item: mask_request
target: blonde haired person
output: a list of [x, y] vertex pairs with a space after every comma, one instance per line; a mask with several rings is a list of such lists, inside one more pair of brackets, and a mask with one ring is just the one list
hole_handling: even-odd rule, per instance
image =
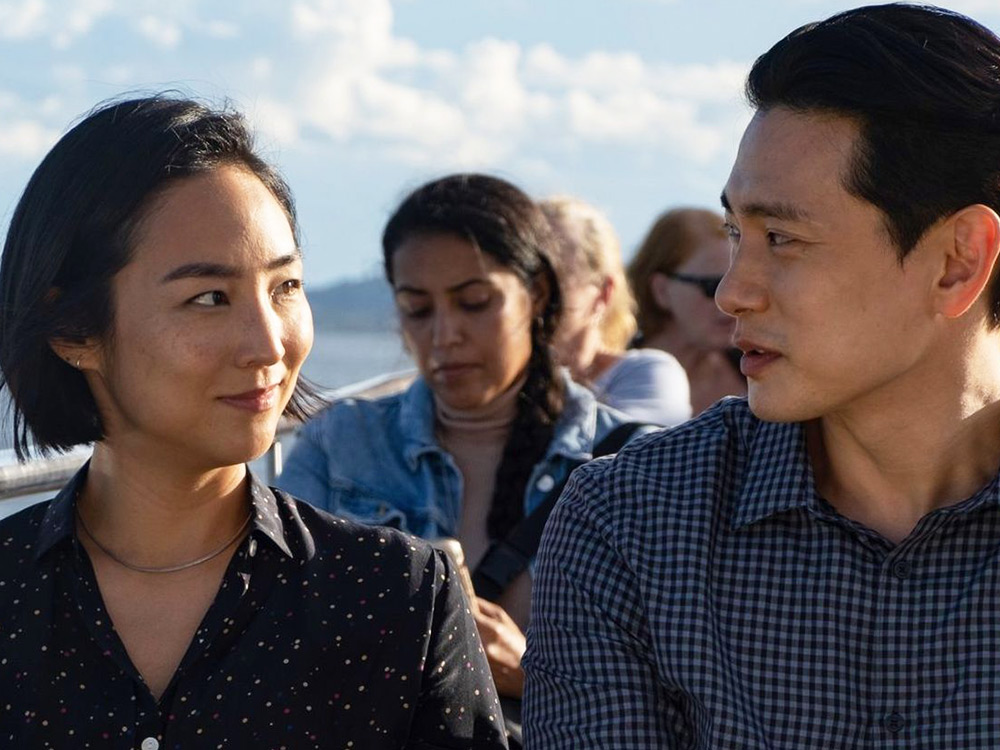
[[683, 422], [691, 416], [689, 385], [683, 368], [673, 356], [654, 349], [625, 349], [636, 332], [635, 305], [625, 277], [617, 234], [607, 217], [595, 207], [577, 198], [558, 195], [538, 202], [556, 235], [553, 263], [563, 288], [564, 312], [554, 342], [558, 359], [569, 369], [573, 379], [590, 387], [599, 400], [624, 412], [634, 420], [669, 426]]
[[735, 362], [731, 343], [735, 320], [721, 312], [715, 303], [715, 291], [729, 266], [729, 240], [723, 228], [723, 217], [713, 211], [693, 208], [679, 208], [664, 213], [654, 223], [628, 268], [628, 277], [638, 301], [638, 321], [641, 346], [665, 350], [675, 356], [688, 373], [693, 411], [696, 415], [725, 395], [745, 395], [746, 383]]

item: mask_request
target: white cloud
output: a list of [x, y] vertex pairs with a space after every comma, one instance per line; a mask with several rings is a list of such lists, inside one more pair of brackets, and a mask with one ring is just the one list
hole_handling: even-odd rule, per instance
[[[595, 51], [577, 58], [564, 56], [547, 44], [524, 49], [514, 41], [490, 38], [473, 41], [459, 51], [427, 49], [394, 34], [392, 6], [387, 0], [297, 0], [290, 8], [290, 26], [311, 52], [308, 62], [297, 61], [302, 77], [294, 92], [272, 92], [299, 121], [299, 128], [282, 127], [283, 134], [319, 132], [344, 143], [359, 138], [372, 140], [394, 159], [448, 166], [491, 165], [511, 159], [536, 159], [546, 149], [610, 143], [666, 151], [697, 164], [715, 157], [731, 137], [731, 118], [719, 117], [719, 110], [739, 108], [739, 94], [747, 65], [726, 60], [712, 65], [669, 65], [649, 63], [636, 54]], [[270, 71], [270, 80], [283, 79], [278, 69]]]
[[23, 161], [34, 161], [43, 154], [55, 143], [59, 136], [59, 132], [48, 127], [39, 122], [31, 120], [5, 120], [0, 127], [0, 155]]
[[42, 0], [25, 0], [21, 2], [0, 2], [0, 37], [12, 39], [30, 38], [36, 36], [44, 30], [47, 11], [46, 3]]
[[113, 10], [113, 0], [75, 0], [71, 1], [21, 0], [22, 1], [0, 2], [0, 37], [12, 39], [33, 39], [47, 36], [56, 48], [65, 48], [77, 37], [87, 34], [98, 20]]
[[[343, 143], [363, 143], [366, 149], [398, 159], [441, 167], [502, 166], [513, 162], [538, 165], [555, 151], [566, 153], [592, 144], [672, 154], [695, 165], [714, 159], [732, 138], [732, 112], [739, 107], [739, 92], [747, 66], [738, 62], [678, 65], [651, 62], [634, 53], [597, 50], [577, 56], [565, 55], [546, 43], [525, 47], [510, 39], [481, 38], [459, 49], [428, 49], [396, 34], [391, 0], [295, 0], [284, 6], [253, 0], [226, 14], [204, 0], [29, 0], [0, 2], [0, 35], [15, 38], [48, 37], [53, 44], [65, 46], [110, 15], [162, 50], [243, 36], [260, 25], [261, 13], [275, 40], [295, 50], [282, 55], [252, 39], [246, 59], [230, 58], [218, 74], [229, 92], [251, 91], [260, 128], [285, 147], [324, 137]], [[101, 70], [68, 56], [50, 73], [58, 84], [85, 96], [94, 80], [123, 87], [138, 80], [196, 79], [202, 71], [187, 67], [163, 77], [146, 59], [120, 59]]]
[[180, 27], [174, 22], [155, 16], [147, 15], [138, 19], [137, 28], [140, 33], [155, 45], [163, 49], [171, 49], [177, 47], [183, 37]]

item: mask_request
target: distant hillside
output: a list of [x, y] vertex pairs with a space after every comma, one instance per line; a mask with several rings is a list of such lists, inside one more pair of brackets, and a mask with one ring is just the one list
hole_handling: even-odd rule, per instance
[[390, 286], [382, 276], [368, 279], [342, 282], [320, 288], [308, 287], [308, 297], [313, 313], [315, 327], [319, 330], [394, 331], [396, 321]]

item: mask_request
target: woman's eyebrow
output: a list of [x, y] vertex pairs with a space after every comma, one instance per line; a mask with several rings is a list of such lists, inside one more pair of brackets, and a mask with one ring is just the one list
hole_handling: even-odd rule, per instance
[[[174, 269], [162, 277], [161, 284], [181, 279], [210, 277], [217, 278], [234, 278], [239, 276], [244, 272], [243, 268], [231, 265], [206, 262], [195, 262], [182, 265]], [[280, 256], [272, 260], [266, 265], [265, 270], [271, 271], [291, 264], [301, 259], [301, 253], [297, 252]]]
[[[445, 291], [452, 293], [460, 291], [469, 286], [476, 284], [489, 284], [488, 279], [484, 278], [474, 278], [462, 282], [446, 289]], [[400, 285], [395, 288], [395, 294], [405, 293], [416, 294], [429, 294], [426, 290], [406, 285]]]

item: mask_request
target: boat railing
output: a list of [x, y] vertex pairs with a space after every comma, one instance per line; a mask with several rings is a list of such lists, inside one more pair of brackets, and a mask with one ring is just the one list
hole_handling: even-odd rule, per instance
[[[23, 463], [17, 461], [12, 450], [0, 451], [0, 518], [21, 508], [50, 496], [52, 492], [63, 486], [92, 454], [90, 446], [81, 446], [68, 452], [50, 456], [34, 458]], [[324, 399], [331, 402], [348, 398], [374, 398], [402, 390], [415, 378], [415, 371], [407, 370], [381, 375], [322, 393]], [[293, 419], [283, 418], [279, 425], [274, 443], [267, 453], [251, 463], [253, 470], [269, 483], [281, 472], [283, 456], [294, 442], [295, 435], [301, 423]]]

